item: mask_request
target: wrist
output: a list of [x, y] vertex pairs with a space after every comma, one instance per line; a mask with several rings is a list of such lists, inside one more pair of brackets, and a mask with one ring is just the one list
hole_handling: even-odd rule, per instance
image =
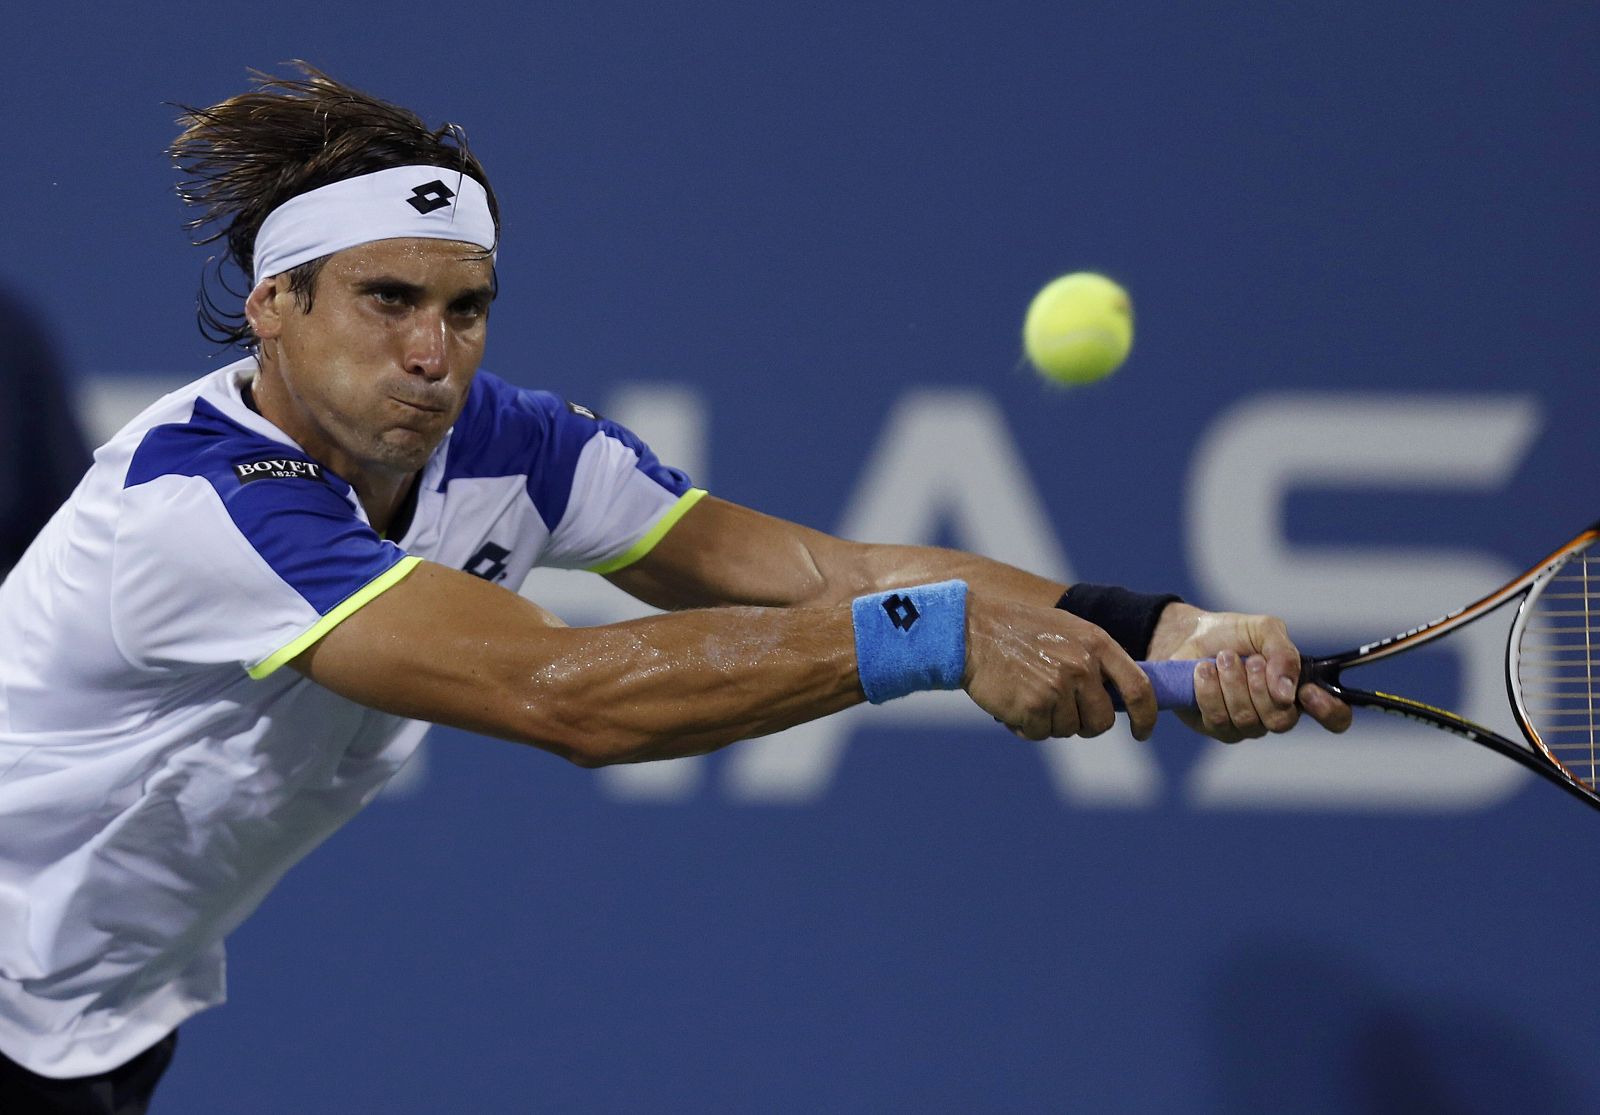
[[1182, 604], [1181, 598], [1174, 594], [1141, 594], [1116, 586], [1078, 583], [1067, 589], [1055, 606], [1103, 628], [1135, 661], [1153, 657], [1152, 642], [1165, 612], [1174, 604]]
[[1167, 605], [1163, 611], [1150, 641], [1147, 657], [1152, 660], [1162, 660], [1176, 657], [1179, 650], [1199, 632], [1201, 619], [1209, 613], [1193, 605], [1179, 601]]
[[920, 690], [961, 688], [966, 666], [967, 585], [964, 581], [954, 580], [859, 596], [851, 603], [859, 682], [869, 701], [876, 704]]

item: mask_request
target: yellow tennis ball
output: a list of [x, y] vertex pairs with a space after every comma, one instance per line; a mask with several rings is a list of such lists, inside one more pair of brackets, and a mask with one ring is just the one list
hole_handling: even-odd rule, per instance
[[1126, 291], [1113, 280], [1096, 273], [1080, 272], [1061, 276], [1045, 286], [1030, 303], [1023, 326], [1024, 349], [1029, 360], [1041, 375], [1059, 384], [1083, 384], [1097, 381], [1113, 372], [1125, 361], [1132, 344], [1132, 304]]

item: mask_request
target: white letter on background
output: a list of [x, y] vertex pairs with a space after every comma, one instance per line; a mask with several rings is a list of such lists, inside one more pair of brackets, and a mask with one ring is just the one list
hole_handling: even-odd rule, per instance
[[[1292, 546], [1284, 534], [1284, 498], [1295, 489], [1481, 490], [1489, 496], [1506, 485], [1525, 456], [1541, 424], [1537, 401], [1527, 396], [1280, 394], [1251, 398], [1213, 423], [1196, 451], [1188, 487], [1188, 548], [1193, 571], [1210, 606], [1283, 615], [1300, 644], [1324, 652], [1375, 639], [1435, 618], [1484, 595], [1519, 572], [1493, 555], [1471, 550]], [[1198, 806], [1325, 809], [1470, 810], [1494, 805], [1521, 787], [1527, 772], [1468, 742], [1373, 711], [1357, 711], [1355, 725], [1343, 736], [1324, 735], [1308, 723], [1287, 739], [1207, 746], [1187, 789]], [[1503, 676], [1505, 626], [1486, 619], [1439, 644], [1462, 656], [1463, 714], [1497, 728], [1508, 725]], [[1375, 665], [1368, 681], [1352, 673], [1351, 682], [1365, 688], [1378, 684], [1383, 665]]]

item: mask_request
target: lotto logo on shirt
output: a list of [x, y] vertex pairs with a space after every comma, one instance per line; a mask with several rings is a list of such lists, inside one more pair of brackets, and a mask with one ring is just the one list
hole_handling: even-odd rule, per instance
[[291, 459], [269, 459], [254, 462], [234, 464], [234, 470], [241, 483], [248, 483], [256, 480], [272, 478], [281, 479], [303, 479], [326, 482], [322, 474], [322, 466], [313, 462]]

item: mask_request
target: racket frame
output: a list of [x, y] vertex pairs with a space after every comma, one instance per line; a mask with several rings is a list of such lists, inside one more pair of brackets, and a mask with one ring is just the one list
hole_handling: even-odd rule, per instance
[[[1438, 727], [1495, 751], [1515, 761], [1593, 807], [1600, 810], [1600, 796], [1568, 771], [1544, 744], [1527, 715], [1516, 676], [1517, 646], [1536, 588], [1545, 583], [1575, 555], [1600, 538], [1599, 521], [1515, 579], [1477, 601], [1433, 621], [1336, 655], [1308, 660], [1303, 664], [1301, 682], [1317, 684], [1352, 706], [1374, 708]], [[1505, 664], [1507, 695], [1516, 721], [1529, 746], [1519, 745], [1496, 732], [1447, 710], [1396, 694], [1347, 686], [1340, 678], [1344, 670], [1367, 665], [1440, 638], [1518, 599], [1522, 601], [1509, 635]]]

